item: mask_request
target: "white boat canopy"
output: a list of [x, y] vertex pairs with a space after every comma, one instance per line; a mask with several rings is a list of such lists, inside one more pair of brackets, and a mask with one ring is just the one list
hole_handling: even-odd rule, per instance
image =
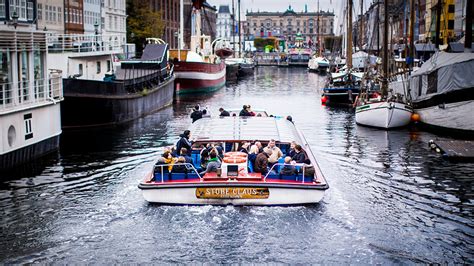
[[218, 118], [203, 118], [196, 121], [192, 124], [191, 131], [191, 137], [200, 142], [213, 141], [253, 141], [257, 140], [262, 141], [268, 141], [272, 139], [278, 142], [288, 143], [292, 141], [302, 144], [302, 141], [293, 123], [284, 118], [266, 117], [220, 117]]

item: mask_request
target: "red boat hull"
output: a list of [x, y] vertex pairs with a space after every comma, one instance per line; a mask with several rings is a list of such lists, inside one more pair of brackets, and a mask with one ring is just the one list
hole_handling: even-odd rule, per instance
[[175, 64], [174, 69], [176, 77], [175, 83], [176, 85], [176, 93], [179, 94], [206, 92], [214, 91], [224, 86], [225, 82], [226, 70], [224, 62], [217, 64], [194, 62], [179, 62]]

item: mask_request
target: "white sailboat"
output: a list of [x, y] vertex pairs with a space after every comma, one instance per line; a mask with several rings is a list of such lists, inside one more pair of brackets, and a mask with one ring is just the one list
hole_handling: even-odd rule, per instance
[[[367, 89], [365, 93], [361, 94], [357, 101], [356, 112], [355, 110], [356, 123], [360, 125], [386, 129], [401, 127], [408, 125], [410, 123], [412, 112], [412, 108], [406, 102], [407, 99], [394, 94], [388, 96], [388, 82], [387, 78], [388, 74], [388, 21], [387, 16], [385, 16], [384, 27], [384, 50], [383, 71], [384, 75], [382, 83], [382, 94], [378, 96], [376, 92], [372, 93]], [[388, 1], [384, 0], [385, 10], [388, 10]], [[404, 81], [402, 80], [402, 86]]]

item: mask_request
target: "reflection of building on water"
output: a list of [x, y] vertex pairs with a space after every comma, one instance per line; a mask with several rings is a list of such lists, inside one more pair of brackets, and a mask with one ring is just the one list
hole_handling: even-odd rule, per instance
[[47, 61], [46, 33], [42, 31], [32, 31], [29, 27], [27, 30], [15, 29], [10, 25], [1, 26], [0, 33], [0, 144], [0, 170], [16, 166], [58, 149], [59, 137], [61, 132], [60, 117], [60, 103], [63, 98], [61, 76], [60, 71], [46, 69]]

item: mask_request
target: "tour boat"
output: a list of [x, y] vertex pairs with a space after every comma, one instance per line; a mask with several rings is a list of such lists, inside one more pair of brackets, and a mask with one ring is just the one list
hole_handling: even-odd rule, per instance
[[[295, 127], [293, 123], [283, 118], [256, 116], [249, 117], [229, 116], [231, 117], [202, 118], [192, 124], [191, 133], [194, 140], [192, 154], [193, 164], [185, 164], [188, 170], [183, 172], [173, 172], [174, 167], [181, 164], [174, 164], [171, 172], [168, 165], [155, 164], [152, 169], [138, 187], [142, 190], [145, 200], [152, 203], [165, 204], [194, 205], [299, 205], [318, 203], [323, 197], [328, 185], [308, 144], [301, 132]], [[240, 144], [245, 141], [251, 142], [258, 140], [265, 146], [272, 138], [284, 154], [288, 152], [291, 142], [295, 141], [302, 146], [305, 154], [311, 164], [303, 164], [285, 165], [282, 158], [265, 174], [255, 172], [253, 163], [249, 162], [246, 154], [238, 152]], [[222, 146], [224, 158], [221, 167], [215, 172], [201, 174], [201, 145], [212, 143]], [[279, 170], [284, 166], [296, 168], [297, 172], [292, 175], [283, 175]]]
[[293, 48], [289, 50], [288, 58], [288, 62], [289, 66], [300, 66], [307, 67], [311, 56], [311, 50], [309, 49], [297, 48]]
[[243, 77], [251, 75], [253, 75], [255, 67], [255, 65], [252, 59], [250, 58], [228, 58], [230, 59], [226, 59], [226, 64], [229, 63], [234, 63], [238, 64], [238, 77]]

